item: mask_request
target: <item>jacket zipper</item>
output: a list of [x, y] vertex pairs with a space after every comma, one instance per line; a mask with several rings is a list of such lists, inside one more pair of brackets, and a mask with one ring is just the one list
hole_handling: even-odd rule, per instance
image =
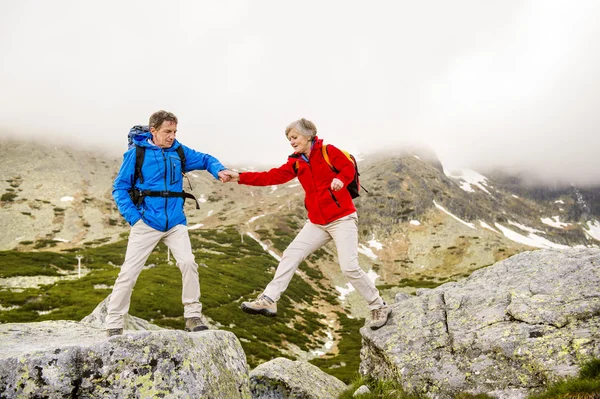
[[[167, 172], [168, 174], [167, 167], [167, 159], [165, 155], [165, 151], [163, 149], [162, 152], [165, 170], [164, 175], [164, 179], [165, 189], [167, 192], [168, 187], [167, 184]], [[168, 210], [167, 212], [168, 199], [169, 198], [165, 197], [165, 215], [166, 221], [165, 230], [163, 231], [168, 231]]]
[[[307, 164], [311, 172], [311, 180], [314, 190], [317, 201], [320, 202], [319, 199], [318, 192], [313, 175], [313, 172], [312, 167], [310, 161], [307, 161]], [[317, 208], [319, 212], [322, 219], [324, 220], [325, 218], [322, 211], [320, 206], [317, 206]], [[308, 209], [306, 206], [306, 197], [305, 199], [305, 207], [308, 211]]]
[[328, 190], [332, 198], [336, 204], [337, 204], [338, 208], [342, 208], [341, 207], [338, 201], [330, 188], [328, 188]]

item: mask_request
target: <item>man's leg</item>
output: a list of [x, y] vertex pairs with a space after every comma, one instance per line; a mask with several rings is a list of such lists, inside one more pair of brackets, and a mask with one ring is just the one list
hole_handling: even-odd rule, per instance
[[114, 329], [123, 328], [124, 322], [124, 315], [128, 313], [132, 291], [138, 277], [142, 270], [145, 263], [153, 249], [162, 237], [163, 233], [150, 227], [140, 219], [131, 229], [126, 252], [125, 259], [117, 279], [115, 282], [108, 306], [106, 321], [106, 329]]
[[182, 302], [184, 306], [184, 318], [201, 317], [202, 306], [200, 302], [200, 285], [199, 280], [198, 267], [193, 254], [187, 227], [183, 225], [177, 225], [168, 231], [162, 241], [170, 248], [177, 262], [177, 265], [182, 274]]

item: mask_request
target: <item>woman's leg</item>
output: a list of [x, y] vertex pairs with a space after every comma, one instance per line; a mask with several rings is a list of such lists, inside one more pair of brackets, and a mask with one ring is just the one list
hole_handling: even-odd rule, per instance
[[360, 267], [358, 261], [358, 220], [356, 212], [324, 226], [327, 231], [331, 234], [336, 245], [341, 269], [343, 273], [348, 279], [351, 284], [366, 301], [371, 311], [380, 308], [385, 304], [374, 284]]
[[331, 236], [324, 230], [322, 226], [316, 225], [308, 221], [296, 237], [283, 253], [283, 257], [278, 266], [273, 280], [268, 284], [263, 293], [275, 302], [278, 301], [281, 295], [287, 288], [292, 278], [300, 263], [308, 256], [331, 240]]

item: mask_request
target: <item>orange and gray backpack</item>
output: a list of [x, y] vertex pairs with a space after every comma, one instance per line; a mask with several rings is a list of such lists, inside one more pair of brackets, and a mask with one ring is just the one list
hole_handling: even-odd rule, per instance
[[[353, 163], [355, 170], [354, 178], [346, 187], [350, 194], [352, 199], [360, 196], [359, 191], [361, 187], [368, 194], [368, 190], [366, 189], [360, 184], [358, 167], [357, 162], [354, 156], [346, 151], [340, 149], [341, 152]], [[329, 166], [335, 173], [339, 173], [339, 171], [332, 163], [329, 158], [327, 148], [327, 143], [321, 146], [323, 156], [326, 162]], [[298, 173], [299, 161], [294, 164], [294, 170], [296, 174]]]

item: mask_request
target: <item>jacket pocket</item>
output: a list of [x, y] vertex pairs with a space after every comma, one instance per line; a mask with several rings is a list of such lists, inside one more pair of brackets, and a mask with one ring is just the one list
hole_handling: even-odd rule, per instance
[[176, 184], [180, 182], [182, 178], [181, 165], [181, 161], [176, 157], [171, 157], [169, 158], [170, 164], [170, 184]]

